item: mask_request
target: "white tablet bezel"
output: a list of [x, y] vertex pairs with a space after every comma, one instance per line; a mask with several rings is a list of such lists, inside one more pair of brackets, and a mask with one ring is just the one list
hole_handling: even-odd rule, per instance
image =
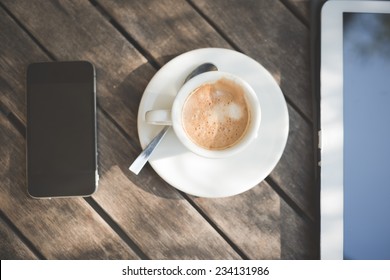
[[343, 12], [379, 13], [390, 13], [390, 3], [385, 1], [329, 1], [324, 4], [321, 13], [321, 48], [320, 91], [321, 96], [320, 107], [321, 129], [320, 134], [321, 164], [321, 201], [321, 259], [343, 259], [343, 141], [344, 137], [343, 132]]

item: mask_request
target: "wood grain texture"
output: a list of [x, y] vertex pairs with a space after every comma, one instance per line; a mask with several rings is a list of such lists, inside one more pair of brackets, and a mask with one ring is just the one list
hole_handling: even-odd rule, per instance
[[93, 197], [112, 217], [150, 258], [155, 259], [238, 259], [238, 255], [179, 193], [156, 175], [149, 165], [142, 171], [144, 176], [137, 176], [128, 171], [130, 159], [129, 155], [137, 154], [137, 150], [132, 147], [125, 138], [117, 133], [102, 116], [99, 116], [99, 147], [103, 147], [100, 151], [101, 180], [99, 190]]
[[212, 47], [231, 48], [229, 44], [197, 13], [193, 9], [186, 1], [180, 0], [167, 0], [127, 1], [118, 1], [98, 0], [98, 2], [109, 15], [113, 17], [140, 46], [149, 53], [152, 58], [161, 66], [177, 55], [196, 48]]
[[[142, 93], [147, 83], [155, 72], [154, 68], [91, 3], [74, 1], [54, 2], [3, 1], [6, 6], [56, 59], [88, 59], [97, 66], [98, 90], [98, 101], [105, 114], [99, 113], [99, 141], [101, 185], [94, 198], [148, 256], [152, 258], [240, 258], [204, 219], [182, 198], [180, 194], [160, 179], [149, 166], [138, 177], [130, 175], [126, 168], [139, 152], [136, 127], [136, 114]], [[108, 2], [98, 2], [143, 50], [144, 54], [160, 65], [182, 52], [201, 47], [233, 47], [214, 29], [223, 30], [225, 37], [236, 46], [269, 68], [297, 108], [303, 107], [308, 93], [305, 88], [307, 84], [302, 67], [305, 49], [304, 45], [305, 31], [298, 21], [280, 4], [257, 2], [248, 1], [240, 11], [233, 2], [220, 16], [218, 3], [195, 3], [196, 7], [210, 18], [215, 26], [211, 26], [185, 1], [149, 1], [141, 3], [125, 1]], [[264, 182], [249, 192], [232, 198], [213, 200], [191, 198], [234, 243], [251, 258], [312, 258], [311, 235], [309, 225], [300, 217]], [[271, 176], [298, 205], [310, 216], [311, 210], [311, 156], [307, 148], [311, 141], [310, 125], [290, 106], [290, 134], [285, 153], [280, 163]], [[236, 22], [228, 17], [235, 11], [253, 15], [242, 22]], [[272, 19], [276, 25], [259, 25], [259, 16]], [[115, 120], [121, 131], [127, 133], [125, 138], [106, 118]], [[286, 33], [280, 32], [287, 24], [297, 24], [297, 30], [287, 25]], [[291, 57], [289, 43], [293, 52], [298, 51], [297, 58]], [[248, 33], [257, 30], [253, 40]], [[23, 110], [23, 106], [14, 105], [15, 110]], [[254, 242], [253, 249], [245, 238]], [[283, 16], [287, 17], [287, 23], [282, 23]], [[47, 17], [43, 18], [37, 16], [44, 13]], [[260, 36], [261, 45], [256, 43]], [[215, 9], [215, 14], [207, 5]], [[296, 79], [290, 86], [289, 81]], [[227, 218], [226, 213], [233, 214]], [[265, 50], [259, 51], [258, 46]], [[283, 61], [286, 54], [288, 59]], [[277, 14], [279, 19], [273, 18]]]
[[[0, 9], [0, 24], [1, 28], [0, 37], [0, 91], [0, 102], [2, 103], [20, 119], [26, 122], [25, 115], [25, 108], [26, 106], [24, 94], [14, 94], [14, 92], [18, 92], [23, 93], [25, 87], [26, 73], [26, 61], [30, 61], [32, 57], [40, 61], [48, 61], [47, 57], [42, 55], [42, 53], [39, 49], [28, 37], [12, 19], [5, 13], [3, 9]], [[26, 41], [30, 43], [24, 48], [20, 48], [20, 43]]]
[[1, 210], [36, 248], [45, 258], [54, 259], [136, 259], [137, 257], [132, 251], [102, 219], [96, 213], [82, 198], [46, 199], [41, 200], [29, 198], [26, 192], [25, 147], [25, 142], [23, 138], [1, 114], [0, 117], [0, 142], [2, 146], [0, 150], [0, 206]]
[[288, 105], [290, 121], [289, 134], [284, 152], [279, 162], [271, 173], [270, 176], [281, 188], [311, 219], [315, 220], [315, 209], [317, 206], [315, 203], [315, 189], [316, 187], [314, 181], [314, 162], [313, 141], [312, 126], [303, 121], [294, 110]]
[[[105, 114], [100, 113], [98, 119], [98, 127], [99, 135], [98, 142], [101, 179], [98, 192], [94, 197], [103, 208], [121, 227], [150, 258], [197, 258], [201, 259], [220, 258], [227, 259], [239, 257], [234, 251], [217, 233], [180, 195], [177, 191], [158, 178], [152, 170], [146, 171], [149, 176], [143, 178], [129, 175], [128, 166], [138, 153], [125, 137], [121, 135], [106, 118]], [[118, 79], [116, 69], [129, 67], [130, 63], [117, 57], [115, 53], [107, 52], [98, 52], [94, 57], [84, 57], [81, 43], [75, 39], [75, 49], [71, 46], [67, 49], [66, 44], [48, 47], [49, 51], [56, 57], [71, 57], [73, 53], [80, 59], [88, 59], [94, 63], [97, 69], [99, 82], [108, 83], [111, 79]], [[120, 98], [124, 98], [123, 94], [128, 95], [126, 85], [118, 89], [114, 88], [110, 91], [104, 87], [98, 88], [99, 101], [105, 109], [113, 113], [124, 105], [118, 104], [116, 93], [123, 93]], [[62, 11], [54, 9], [47, 1], [48, 8], [42, 5], [33, 10], [27, 1], [23, 4], [29, 7], [29, 14], [20, 16], [17, 11], [23, 10], [22, 2], [18, 2], [16, 7], [9, 5], [10, 10], [21, 18], [25, 16], [29, 18], [26, 22], [35, 21], [31, 17], [42, 13], [41, 9], [48, 9], [53, 16], [53, 21], [58, 18], [67, 22], [66, 16], [75, 17], [68, 8], [68, 13], [64, 15]], [[133, 69], [129, 69], [129, 73], [123, 73], [122, 77], [125, 81], [128, 76], [143, 79], [148, 76], [150, 65], [145, 63], [141, 70], [137, 68], [139, 63], [145, 62], [143, 58], [139, 61], [135, 55]], [[106, 22], [95, 10], [94, 6], [81, 4], [79, 10], [73, 5], [74, 13], [88, 13], [83, 9], [91, 9], [90, 13], [95, 14], [97, 23], [90, 26], [99, 26], [100, 21]], [[40, 33], [42, 28], [34, 29], [37, 22], [30, 31], [44, 43], [51, 38]], [[118, 39], [120, 44], [123, 38], [115, 32], [111, 32], [112, 36], [107, 34], [105, 40], [112, 42]], [[136, 134], [134, 112], [129, 114], [129, 107], [123, 111], [131, 120], [132, 129]], [[125, 97], [130, 101], [138, 105], [137, 95]], [[137, 92], [132, 94], [142, 93], [138, 83], [133, 81], [132, 86], [137, 86]], [[75, 37], [82, 36], [77, 33], [77, 23], [74, 23]], [[131, 45], [126, 42], [125, 49], [132, 49]], [[102, 62], [99, 57], [111, 57]], [[14, 94], [23, 94], [24, 90]], [[92, 34], [97, 30], [90, 29]], [[105, 96], [113, 96], [107, 100]], [[19, 47], [25, 46], [20, 42]], [[83, 47], [88, 49], [89, 45]]]
[[38, 259], [35, 255], [20, 239], [4, 221], [0, 217], [0, 260], [21, 260], [28, 259], [26, 260]]
[[194, 198], [196, 202], [213, 220], [220, 229], [225, 232], [230, 239], [251, 259], [311, 259], [315, 258], [316, 250], [313, 244], [313, 234], [310, 229], [310, 226], [300, 217], [276, 194], [266, 182], [263, 182], [254, 188], [244, 193], [233, 197], [214, 199]]
[[310, 13], [310, 0], [281, 0], [284, 2], [300, 16], [300, 18], [306, 22], [304, 23], [309, 23]]
[[139, 103], [143, 90], [155, 71], [152, 66], [148, 64], [145, 58], [108, 22], [99, 13], [88, 1], [6, 1], [2, 2], [23, 24], [34, 37], [58, 60], [87, 60], [93, 62], [96, 68], [98, 101], [107, 111], [111, 112], [112, 118], [122, 126], [132, 139], [138, 139], [136, 128], [136, 120]]
[[[227, 5], [223, 5], [217, 1], [209, 1], [209, 4], [203, 3], [204, 7], [200, 6], [213, 21], [238, 47], [260, 62], [266, 59], [271, 69], [279, 68], [281, 63], [288, 80], [295, 80], [292, 84], [286, 84], [279, 70], [273, 72], [275, 78], [279, 83], [284, 93], [292, 91], [291, 96], [294, 101], [302, 99], [309, 106], [310, 93], [308, 79], [305, 75], [308, 71], [306, 63], [309, 51], [306, 42], [308, 31], [282, 4], [268, 4], [263, 1], [245, 1], [244, 8], [240, 6], [235, 10], [238, 1]], [[109, 17], [113, 17], [133, 39], [150, 52], [153, 58], [158, 61], [160, 57], [170, 56], [172, 50], [188, 51], [197, 48], [204, 47], [204, 38], [208, 39], [207, 43], [209, 47], [221, 46], [221, 39], [216, 31], [207, 24], [194, 10], [190, 10], [187, 4], [182, 1], [159, 1], [150, 0], [141, 2], [146, 5], [139, 5], [124, 1], [111, 1], [99, 0], [99, 3], [107, 13]], [[290, 134], [284, 155], [277, 167], [271, 175], [279, 185], [310, 217], [314, 217], [313, 212], [313, 192], [312, 187], [314, 175], [313, 152], [306, 147], [312, 147], [312, 137], [311, 126], [296, 111], [293, 106], [289, 106], [290, 124]], [[207, 35], [198, 43], [184, 44], [181, 39], [192, 33], [194, 37], [202, 33], [204, 29]], [[245, 14], [249, 18], [240, 23], [236, 21], [235, 13]], [[259, 17], [270, 18], [271, 22], [255, 25]], [[181, 17], [177, 24], [180, 28], [170, 23], [175, 21], [181, 13], [187, 16]], [[291, 25], [286, 30], [289, 34], [279, 32], [286, 25]], [[263, 37], [263, 39], [256, 43], [253, 38]], [[271, 34], [275, 29], [273, 23], [277, 24], [276, 34]], [[156, 18], [160, 18], [160, 22], [156, 25]], [[295, 49], [300, 51], [296, 58]], [[280, 15], [279, 19], [272, 15]], [[262, 54], [256, 49], [262, 49]], [[293, 162], [300, 162], [299, 166]], [[188, 17], [192, 20], [183, 20]], [[299, 91], [300, 96], [295, 94]], [[171, 38], [165, 41], [166, 37]], [[225, 41], [225, 45], [230, 45]]]
[[[285, 192], [289, 194], [296, 204], [301, 208], [311, 217], [315, 217], [313, 208], [314, 192], [310, 187], [314, 182], [314, 156], [312, 150], [313, 144], [312, 126], [295, 111], [295, 105], [308, 119], [312, 119], [312, 110], [309, 69], [309, 37], [308, 29], [296, 18], [280, 2], [271, 0], [263, 1], [213, 1], [193, 0], [192, 2], [221, 30], [225, 33], [228, 38], [244, 52], [258, 61], [270, 71], [278, 82], [285, 96], [292, 102], [294, 106], [289, 106], [290, 130], [288, 142], [283, 157], [271, 175]], [[235, 14], [245, 14], [247, 17], [236, 17]]]
[[[312, 109], [309, 79], [304, 77], [310, 77], [309, 68], [309, 59], [308, 55], [309, 45], [308, 30], [283, 4], [278, 1], [270, 0], [257, 1], [257, 0], [238, 1], [232, 0], [216, 0], [212, 1], [198, 0], [191, 0], [201, 11], [208, 18], [221, 30], [225, 33], [228, 38], [246, 54], [252, 57], [261, 63], [264, 67], [268, 69], [279, 82], [283, 92], [289, 99], [307, 118], [312, 119]], [[238, 17], [237, 15], [246, 15]]]
[[[195, 11], [191, 11], [186, 3], [175, 1], [147, 1], [145, 5], [139, 5], [123, 1], [107, 1], [101, 0], [97, 2], [103, 7], [109, 16], [114, 18], [139, 44], [149, 51], [153, 58], [160, 63], [163, 62], [158, 58], [168, 56], [172, 50], [187, 51], [196, 48], [204, 47], [204, 41], [188, 44], [183, 43], [181, 39], [189, 36], [196, 37], [205, 30], [208, 40], [206, 46], [212, 47], [219, 46], [221, 42], [217, 32], [210, 27], [204, 20], [197, 15]], [[312, 189], [304, 189], [313, 182], [312, 174], [304, 167], [312, 168], [311, 151], [305, 152], [306, 148], [311, 145], [311, 138], [306, 136], [311, 134], [309, 125], [297, 114], [293, 108], [289, 107], [292, 126], [284, 157], [277, 169], [274, 177], [277, 182], [293, 199], [303, 209], [311, 215], [312, 207]], [[246, 204], [251, 205], [260, 198], [256, 195], [248, 196], [244, 195], [245, 199], [239, 196], [234, 198], [236, 209], [233, 219], [237, 219], [239, 208]], [[205, 211], [217, 224], [224, 221], [222, 213], [224, 209], [209, 208], [203, 204]], [[240, 231], [227, 223], [222, 228], [236, 244], [240, 244]], [[253, 258], [276, 258], [278, 254], [273, 250], [258, 251], [247, 253]], [[302, 162], [302, 166], [288, 165], [294, 161]], [[204, 204], [214, 205], [213, 200], [202, 200]], [[313, 255], [313, 248], [311, 248], [303, 256]], [[175, 26], [169, 23], [176, 22], [179, 15], [187, 15], [180, 18]], [[275, 195], [271, 189], [267, 189], [268, 196]], [[265, 212], [272, 217], [273, 213], [270, 209]], [[268, 239], [262, 235], [263, 242], [267, 243]], [[242, 246], [244, 253], [250, 247]], [[250, 217], [260, 223], [255, 215]], [[156, 18], [159, 18], [159, 24], [156, 24]], [[210, 37], [210, 32], [216, 35]], [[250, 228], [246, 227], [243, 231]], [[253, 194], [257, 193], [256, 189]]]
[[[83, 199], [45, 200], [34, 200], [29, 198], [26, 193], [25, 170], [25, 140], [10, 124], [1, 114], [1, 142], [0, 173], [1, 189], [0, 204], [2, 210], [19, 229], [36, 247], [47, 258], [90, 258], [94, 259], [119, 258], [138, 258], [106, 223], [99, 217]], [[1, 34], [2, 38], [0, 52], [0, 60], [8, 62], [1, 66], [5, 68], [1, 73], [2, 80], [0, 84], [2, 100], [22, 121], [26, 121], [25, 110], [25, 71], [28, 63], [36, 61], [47, 61], [48, 57], [41, 51], [4, 11], [0, 8], [0, 19], [7, 28]], [[6, 45], [12, 45], [11, 49]], [[100, 233], [94, 236], [96, 232]]]
[[[4, 153], [9, 149], [7, 154], [1, 157], [5, 162], [1, 162], [1, 184], [3, 188], [16, 189], [12, 196], [8, 193], [2, 193], [1, 200], [8, 207], [3, 211], [10, 211], [10, 217], [15, 224], [23, 223], [21, 227], [26, 236], [31, 237], [31, 241], [38, 247], [47, 258], [84, 258], [95, 259], [120, 258], [131, 259], [138, 258], [116, 234], [93, 210], [83, 199], [74, 200], [70, 199], [54, 201], [44, 200], [40, 202], [28, 198], [25, 189], [25, 143], [23, 138], [8, 126], [6, 131], [14, 133], [7, 138], [3, 138], [0, 142]], [[4, 11], [0, 8], [0, 18], [6, 27], [8, 32], [0, 32], [4, 39], [1, 41], [0, 61], [8, 61], [1, 73], [2, 78], [7, 84], [1, 82], [0, 86], [4, 103], [25, 122], [25, 71], [28, 63], [39, 61], [45, 61], [49, 59], [14, 22]], [[37, 227], [44, 227], [49, 229], [41, 233]], [[13, 51], [5, 45], [11, 43]], [[41, 221], [36, 225], [35, 220]]]
[[280, 226], [281, 246], [281, 259], [292, 259], [290, 260], [299, 259], [318, 259], [319, 251], [313, 223], [308, 223], [303, 221], [303, 219], [294, 213], [291, 212], [293, 211], [282, 199], [281, 202], [280, 212], [281, 220]]

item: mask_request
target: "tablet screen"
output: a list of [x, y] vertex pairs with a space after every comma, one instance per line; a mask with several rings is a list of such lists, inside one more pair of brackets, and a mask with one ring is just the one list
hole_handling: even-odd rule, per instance
[[343, 63], [344, 81], [343, 88], [344, 92], [343, 103], [344, 131], [344, 259], [390, 259], [390, 14], [354, 13], [343, 13]]

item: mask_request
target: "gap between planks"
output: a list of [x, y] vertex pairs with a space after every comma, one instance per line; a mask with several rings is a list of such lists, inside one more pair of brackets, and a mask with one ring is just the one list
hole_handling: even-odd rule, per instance
[[[134, 252], [139, 257], [143, 260], [147, 260], [150, 259], [139, 247], [121, 228], [104, 210], [92, 197], [85, 197], [83, 198], [90, 207], [109, 225], [112, 229]], [[5, 222], [15, 233], [30, 250], [40, 259], [46, 259], [34, 246], [30, 241], [30, 240], [23, 235], [10, 220], [6, 217], [4, 213], [0, 209], [0, 219], [3, 219]], [[23, 138], [26, 139], [26, 128], [22, 121], [19, 120], [5, 105], [0, 102], [0, 113], [4, 114], [10, 122], [12, 126], [16, 128]], [[109, 122], [111, 122], [110, 118], [107, 118]]]
[[[122, 229], [105, 211], [92, 197], [85, 197], [84, 199], [94, 210], [112, 229], [141, 259], [146, 260], [150, 259], [140, 248]], [[177, 190], [181, 195], [194, 209], [201, 217], [205, 219], [216, 232], [220, 235], [222, 239], [226, 241], [239, 256], [244, 260], [250, 258], [243, 252], [242, 252], [236, 244], [206, 215], [199, 206], [196, 205], [186, 194], [181, 192]], [[14, 230], [22, 241], [40, 258], [43, 259], [44, 257], [33, 247], [32, 243], [17, 230], [17, 231]], [[14, 117], [18, 122], [10, 122], [13, 126], [17, 125], [17, 126], [22, 128], [17, 130], [25, 139], [25, 127], [23, 122]], [[9, 115], [15, 116], [11, 113], [8, 109], [4, 104], [0, 103], [0, 112], [7, 116], [9, 120]], [[16, 229], [12, 222], [5, 218], [5, 219], [12, 229]], [[109, 122], [114, 122], [111, 117], [107, 117], [108, 113], [104, 112], [104, 116], [106, 117]], [[122, 129], [118, 129], [121, 134], [127, 135]], [[5, 216], [0, 213], [0, 217]], [[117, 125], [113, 125], [117, 128]]]
[[212, 220], [207, 215], [187, 194], [182, 192], [183, 191], [178, 191], [187, 202], [205, 219], [214, 229], [234, 250], [243, 260], [249, 260], [250, 258], [231, 240], [230, 239]]
[[[224, 31], [219, 28], [217, 24], [216, 24], [206, 15], [190, 0], [186, 0], [191, 7], [220, 35], [233, 49], [239, 52], [244, 53], [229, 37]], [[303, 113], [301, 109], [287, 96], [283, 94], [285, 98], [287, 103], [304, 119], [306, 123], [308, 123], [311, 128], [312, 126], [312, 120]], [[292, 12], [292, 10], [288, 8], [284, 2], [285, 1], [282, 1], [283, 5], [285, 5], [292, 14], [297, 17], [297, 13]], [[302, 20], [298, 18], [301, 22]]]
[[[91, 3], [106, 20], [111, 23], [113, 27], [117, 29], [119, 33], [133, 45], [147, 60], [156, 70], [156, 71], [161, 68], [160, 64], [153, 58], [151, 54], [144, 49], [136, 40], [132, 38], [130, 34], [111, 16], [107, 10], [94, 0], [90, 0]], [[307, 222], [313, 224], [314, 222], [280, 187], [275, 181], [268, 177], [265, 180], [280, 197], [300, 216]], [[238, 46], [235, 45], [222, 30], [219, 29], [218, 26], [193, 4], [191, 0], [186, 0], [193, 9], [230, 45], [237, 51], [243, 53]], [[309, 126], [311, 129], [313, 126], [312, 120], [307, 117], [291, 100], [291, 99], [284, 95], [286, 101], [304, 120]], [[202, 213], [199, 207], [187, 196], [185, 196], [180, 192], [185, 199], [205, 218], [206, 214]], [[133, 141], [115, 120], [109, 117], [116, 127], [119, 127], [122, 134], [129, 141]], [[207, 219], [214, 229], [220, 233], [220, 231], [216, 225], [212, 223]], [[229, 242], [227, 237], [223, 236], [225, 240]], [[241, 256], [240, 252], [236, 250], [237, 253]], [[109, 116], [109, 113], [105, 112], [105, 114]]]
[[[301, 22], [305, 27], [309, 29], [310, 28], [310, 24], [309, 19], [305, 18], [298, 10], [290, 1], [286, 0], [278, 0]], [[305, 1], [309, 1], [311, 0], [307, 0]]]
[[28, 238], [26, 238], [23, 234], [8, 218], [3, 212], [3, 211], [0, 210], [0, 218], [12, 231], [19, 239], [38, 259], [42, 260], [46, 260], [47, 258], [44, 257]]
[[150, 260], [150, 259], [140, 248], [125, 232], [110, 216], [92, 197], [84, 197], [84, 199], [100, 216], [113, 230], [142, 260]]
[[[158, 70], [162, 67], [153, 57], [150, 53], [146, 50], [133, 38], [131, 36], [109, 13], [106, 9], [99, 4], [96, 0], [88, 0], [104, 18], [131, 44], [132, 44], [139, 53], [143, 55], [152, 66], [157, 70]], [[208, 17], [190, 0], [185, 0], [194, 10], [197, 13], [230, 45], [233, 49], [239, 52], [244, 53], [228, 36], [223, 30], [222, 30]], [[305, 121], [312, 128], [312, 120], [303, 113], [302, 111], [291, 99], [284, 95], [286, 101]], [[292, 11], [289, 9], [290, 13]]]
[[[113, 230], [140, 258], [145, 260], [149, 258], [135, 243], [116, 223], [100, 206], [93, 198], [83, 198], [94, 210]], [[21, 135], [26, 140], [26, 126], [17, 116], [6, 107], [6, 105], [0, 102], [0, 112], [4, 114], [13, 126]], [[46, 55], [53, 61], [57, 61], [57, 58], [42, 45], [25, 27], [0, 1], [0, 7], [4, 9], [5, 11], [15, 22], [44, 53]], [[0, 217], [12, 228], [15, 233], [39, 259], [46, 259], [33, 245], [15, 226], [1, 211], [0, 213]], [[103, 110], [98, 103], [98, 108], [102, 111], [104, 116], [112, 123], [119, 132], [126, 137], [126, 140], [131, 140], [129, 141], [133, 146], [136, 145], [117, 123], [111, 118], [107, 112]]]
[[[157, 71], [161, 66], [153, 57], [150, 53], [146, 50], [133, 38], [125, 30], [116, 20], [111, 17], [109, 13], [94, 0], [90, 0], [91, 5], [136, 49]], [[133, 241], [100, 206], [93, 198], [85, 198], [86, 202], [101, 216], [127, 245], [136, 252], [139, 257], [143, 259], [149, 259]], [[242, 259], [248, 259], [248, 256], [239, 249], [226, 235], [202, 210], [191, 198], [179, 191], [178, 191], [185, 200], [205, 219], [232, 248]], [[313, 223], [312, 219], [286, 194], [281, 189], [273, 180], [267, 178], [266, 181], [283, 200], [300, 216], [307, 222], [311, 224]], [[0, 2], [0, 6], [48, 57], [53, 61], [59, 60], [39, 42], [17, 18]], [[222, 30], [220, 30], [216, 24], [199, 10], [190, 0], [187, 0], [190, 6], [235, 50], [243, 53], [238, 46], [234, 44]], [[25, 139], [25, 125], [11, 112], [1, 103], [1, 112], [6, 114], [7, 118]], [[109, 114], [98, 103], [98, 107], [111, 124], [112, 123], [131, 145], [138, 148], [137, 144]], [[290, 99], [286, 98], [286, 100], [299, 115], [312, 127], [312, 121], [301, 112]], [[44, 258], [35, 248], [38, 258]], [[31, 244], [27, 238], [23, 237], [25, 241]], [[11, 222], [12, 228], [16, 227]]]

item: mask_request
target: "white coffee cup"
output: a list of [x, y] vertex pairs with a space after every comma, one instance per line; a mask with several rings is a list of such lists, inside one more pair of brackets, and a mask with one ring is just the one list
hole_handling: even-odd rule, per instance
[[233, 155], [245, 149], [258, 135], [261, 118], [261, 108], [256, 94], [248, 83], [239, 77], [232, 74], [219, 71], [214, 71], [201, 74], [193, 78], [183, 85], [174, 100], [171, 110], [152, 110], [146, 112], [145, 119], [147, 123], [157, 125], [172, 125], [175, 133], [182, 144], [195, 154], [210, 158], [221, 158]]

